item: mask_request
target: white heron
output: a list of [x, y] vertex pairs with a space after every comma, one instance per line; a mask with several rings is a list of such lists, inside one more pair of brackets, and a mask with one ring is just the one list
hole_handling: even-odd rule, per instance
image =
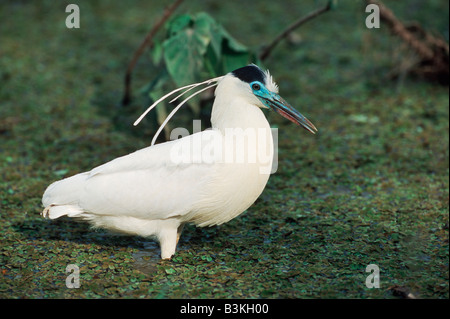
[[269, 178], [274, 148], [270, 126], [261, 109], [269, 108], [314, 134], [317, 130], [314, 125], [278, 95], [278, 88], [268, 71], [263, 71], [253, 64], [235, 70], [221, 77], [174, 90], [157, 101], [136, 121], [135, 126], [148, 111], [165, 98], [184, 89], [185, 93], [204, 84], [208, 86], [193, 94], [178, 105], [159, 129], [157, 134], [178, 108], [193, 96], [210, 87], [217, 85], [211, 116], [212, 128], [178, 139], [154, 145], [155, 137], [151, 146], [113, 160], [88, 171], [52, 183], [46, 190], [42, 199], [44, 208], [42, 216], [52, 219], [67, 216], [89, 221], [93, 226], [125, 233], [155, 238], [160, 242], [161, 258], [169, 259], [174, 255], [184, 224], [191, 223], [201, 227], [223, 224], [239, 215], [252, 205], [262, 192]]

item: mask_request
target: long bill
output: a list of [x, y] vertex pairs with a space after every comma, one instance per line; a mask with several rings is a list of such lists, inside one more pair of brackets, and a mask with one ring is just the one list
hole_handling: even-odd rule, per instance
[[280, 96], [277, 94], [272, 94], [271, 98], [261, 97], [266, 103], [265, 104], [282, 116], [294, 123], [301, 126], [310, 132], [314, 134], [318, 131], [316, 127], [305, 117], [299, 112], [295, 109]]

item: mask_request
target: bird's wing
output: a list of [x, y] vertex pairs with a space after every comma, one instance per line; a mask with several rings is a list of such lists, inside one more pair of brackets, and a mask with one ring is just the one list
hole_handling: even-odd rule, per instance
[[[49, 204], [63, 205], [76, 203], [83, 211], [99, 215], [116, 215], [150, 219], [161, 219], [185, 214], [192, 210], [194, 206], [206, 193], [215, 168], [214, 161], [205, 163], [189, 155], [202, 153], [191, 146], [200, 140], [201, 149], [208, 148], [209, 143], [217, 143], [217, 138], [221, 138], [221, 134], [216, 131], [204, 131], [177, 140], [151, 146], [111, 161], [95, 168], [89, 172], [80, 174], [74, 176], [52, 184], [44, 195], [44, 205]], [[45, 198], [51, 198], [52, 204], [49, 199], [45, 203]], [[60, 199], [67, 202], [59, 202]]]

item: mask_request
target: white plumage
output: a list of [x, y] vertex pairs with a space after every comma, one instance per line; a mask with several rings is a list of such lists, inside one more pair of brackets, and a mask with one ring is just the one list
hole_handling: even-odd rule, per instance
[[[270, 127], [261, 109], [269, 107], [313, 132], [316, 128], [277, 95], [277, 88], [268, 73], [264, 73], [254, 64], [232, 72], [218, 79], [211, 119], [212, 129], [201, 132], [176, 140], [147, 147], [99, 166], [89, 171], [55, 182], [48, 187], [43, 196], [42, 202], [44, 206], [43, 216], [54, 219], [64, 215], [89, 221], [94, 226], [147, 237], [152, 236], [157, 238], [161, 247], [161, 258], [166, 259], [173, 255], [184, 224], [193, 223], [199, 226], [210, 226], [225, 223], [245, 211], [261, 194], [268, 180], [273, 153], [273, 142]], [[259, 150], [264, 150], [266, 157], [255, 154]], [[249, 132], [256, 132], [258, 138], [253, 138]], [[235, 142], [240, 139], [244, 142], [240, 146]], [[256, 90], [255, 82], [260, 86], [260, 90]]]

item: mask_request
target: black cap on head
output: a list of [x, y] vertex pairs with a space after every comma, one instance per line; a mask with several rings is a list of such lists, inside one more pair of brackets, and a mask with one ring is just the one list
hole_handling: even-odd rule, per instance
[[253, 64], [246, 66], [235, 70], [231, 72], [234, 76], [245, 82], [250, 83], [254, 81], [258, 81], [262, 83], [266, 82], [265, 81], [265, 75], [263, 71], [260, 68]]

